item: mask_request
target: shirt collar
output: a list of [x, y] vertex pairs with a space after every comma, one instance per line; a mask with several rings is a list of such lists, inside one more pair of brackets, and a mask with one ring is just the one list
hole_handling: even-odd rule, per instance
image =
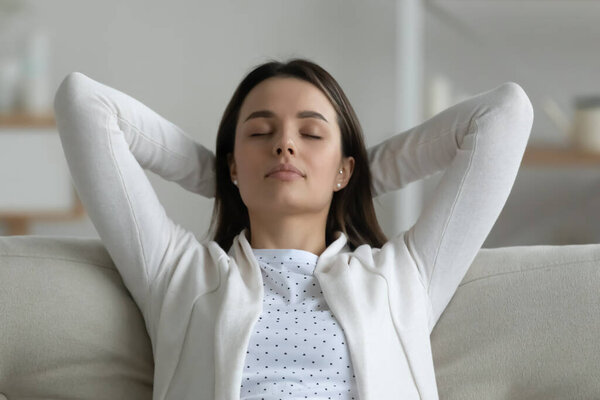
[[[348, 251], [350, 250], [347, 244], [347, 236], [341, 231], [338, 230], [333, 233], [335, 240], [329, 244], [325, 250], [321, 254], [318, 259], [318, 264], [322, 261], [330, 258], [343, 251]], [[228, 256], [233, 257], [235, 256], [235, 248], [241, 247], [243, 254], [248, 259], [255, 257], [248, 239], [248, 228], [245, 228], [234, 238], [233, 243], [228, 252]]]

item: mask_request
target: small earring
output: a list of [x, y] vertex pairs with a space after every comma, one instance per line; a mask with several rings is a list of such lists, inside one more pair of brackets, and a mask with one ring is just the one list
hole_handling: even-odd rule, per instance
[[339, 170], [339, 174], [342, 174], [343, 173], [342, 170]]
[[341, 186], [341, 184], [339, 183], [337, 183], [337, 187], [340, 188]]
[[238, 183], [237, 180], [234, 179], [233, 181], [234, 185], [236, 185], [237, 187]]

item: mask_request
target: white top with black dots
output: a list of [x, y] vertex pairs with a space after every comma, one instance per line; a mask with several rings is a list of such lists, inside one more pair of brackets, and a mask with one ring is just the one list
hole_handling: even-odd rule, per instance
[[240, 398], [246, 400], [268, 400], [298, 398], [321, 399], [358, 399], [354, 373], [343, 330], [330, 310], [324, 298], [318, 281], [313, 274], [318, 256], [307, 251], [292, 249], [252, 249], [261, 269], [264, 287], [263, 310], [251, 334], [244, 367]]

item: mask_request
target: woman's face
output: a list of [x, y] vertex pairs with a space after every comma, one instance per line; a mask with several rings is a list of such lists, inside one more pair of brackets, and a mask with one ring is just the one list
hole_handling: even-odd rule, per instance
[[[262, 81], [249, 92], [242, 105], [236, 127], [234, 153], [228, 156], [231, 178], [237, 180], [241, 198], [251, 214], [255, 213], [284, 214], [321, 213], [327, 215], [334, 191], [343, 190], [351, 176], [354, 164], [353, 157], [342, 157], [340, 128], [337, 123], [335, 110], [325, 95], [311, 83], [295, 78], [274, 77]], [[290, 172], [268, 173], [281, 164], [288, 164], [299, 170], [300, 174]]]

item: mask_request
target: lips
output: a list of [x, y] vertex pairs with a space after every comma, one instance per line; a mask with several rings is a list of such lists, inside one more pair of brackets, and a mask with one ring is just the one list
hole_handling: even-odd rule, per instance
[[277, 172], [284, 171], [295, 173], [303, 177], [304, 177], [304, 174], [298, 169], [291, 164], [287, 163], [283, 163], [285, 164], [280, 164], [268, 171], [268, 173], [264, 176], [267, 177]]

